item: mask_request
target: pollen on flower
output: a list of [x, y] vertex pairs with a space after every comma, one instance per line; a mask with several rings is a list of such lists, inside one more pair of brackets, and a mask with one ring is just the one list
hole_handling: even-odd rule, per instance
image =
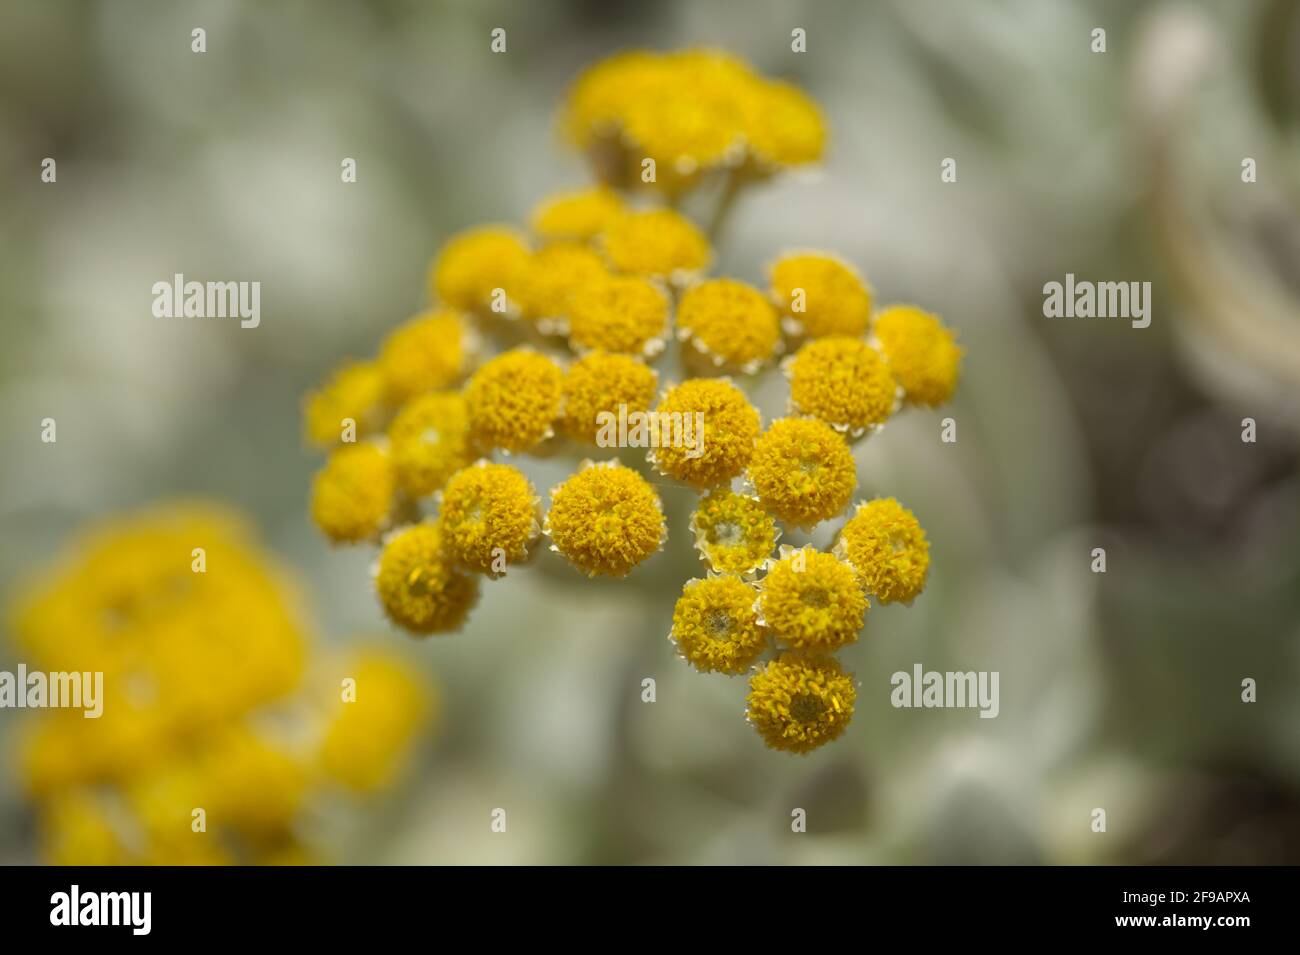
[[833, 651], [856, 641], [868, 608], [868, 602], [852, 568], [836, 556], [806, 547], [797, 550], [783, 546], [780, 559], [771, 563], [759, 586], [758, 611], [763, 624], [783, 643], [795, 649], [818, 653]]
[[810, 527], [837, 514], [846, 507], [856, 485], [856, 470], [852, 455], [843, 437], [825, 423], [814, 418], [789, 417], [774, 421], [758, 439], [747, 473], [764, 507], [778, 518], [801, 528]]
[[[759, 413], [742, 391], [726, 378], [698, 378], [688, 380], [668, 390], [655, 410], [659, 420], [681, 421], [684, 429], [690, 426], [693, 440], [663, 445], [649, 452], [649, 458], [660, 472], [701, 489], [717, 486], [740, 474], [750, 462], [761, 427]], [[698, 425], [702, 421], [702, 449]]]
[[713, 255], [707, 238], [689, 219], [674, 210], [662, 208], [624, 213], [609, 224], [600, 237], [604, 251], [612, 266], [619, 271], [643, 277], [659, 278], [679, 283], [688, 276], [701, 271], [709, 265]]
[[602, 425], [600, 416], [605, 412], [617, 419], [621, 406], [630, 414], [647, 411], [653, 403], [658, 379], [657, 373], [643, 362], [628, 355], [594, 351], [574, 361], [566, 371], [562, 386], [561, 424], [565, 433], [578, 440], [596, 445]]
[[545, 519], [544, 531], [552, 542], [552, 548], [580, 570], [591, 576], [601, 575], [621, 577], [659, 550], [667, 534], [666, 522], [658, 495], [650, 484], [635, 471], [612, 460], [596, 464], [585, 462], [579, 471], [551, 491], [551, 505]]
[[591, 240], [608, 226], [610, 222], [624, 211], [623, 202], [616, 191], [604, 186], [596, 187], [551, 195], [532, 211], [531, 224], [534, 232], [548, 241], [566, 241], [585, 242]]
[[869, 326], [872, 297], [870, 288], [853, 268], [834, 256], [824, 253], [790, 253], [776, 261], [769, 269], [770, 293], [794, 333], [814, 338], [830, 335], [861, 336]]
[[484, 226], [462, 232], [450, 238], [443, 246], [430, 269], [430, 292], [432, 300], [441, 301], [452, 308], [484, 314], [492, 311], [495, 289], [504, 289], [508, 304], [514, 304], [517, 296], [516, 285], [522, 271], [527, 268], [530, 254], [526, 239], [518, 230], [508, 226]]
[[553, 435], [553, 423], [559, 413], [563, 372], [553, 360], [531, 349], [519, 348], [501, 354], [482, 365], [472, 376], [465, 389], [471, 439], [475, 445], [485, 449], [498, 448], [511, 452], [526, 452]]
[[963, 350], [955, 342], [954, 335], [936, 316], [912, 305], [895, 305], [883, 309], [877, 317], [874, 330], [885, 358], [894, 376], [902, 387], [908, 401], [931, 408], [944, 403], [951, 398], [958, 381]]
[[389, 426], [390, 453], [397, 482], [406, 494], [414, 498], [424, 497], [441, 488], [451, 474], [471, 463], [475, 457], [469, 441], [469, 423], [465, 400], [461, 392], [434, 392], [417, 397], [404, 406]]
[[880, 426], [894, 413], [898, 405], [898, 386], [879, 353], [861, 339], [841, 336], [831, 336], [807, 341], [785, 366], [791, 387], [791, 405], [796, 412], [817, 417], [837, 430], [855, 437]]
[[549, 334], [564, 329], [575, 294], [606, 277], [607, 271], [602, 258], [588, 246], [573, 242], [556, 242], [544, 247], [532, 256], [527, 267], [521, 271], [516, 286], [521, 313], [543, 332]]
[[852, 717], [856, 695], [852, 676], [832, 657], [808, 657], [789, 650], [751, 677], [746, 717], [771, 749], [804, 754], [841, 736]]
[[680, 300], [677, 311], [678, 336], [688, 341], [716, 367], [753, 374], [774, 356], [780, 344], [780, 327], [776, 311], [762, 293], [746, 283], [731, 279], [720, 278], [703, 281], [685, 291]]
[[766, 633], [760, 624], [754, 608], [755, 592], [754, 587], [735, 576], [725, 575], [687, 581], [675, 606], [671, 635], [681, 655], [700, 672], [744, 673], [767, 647]]
[[662, 349], [668, 327], [669, 301], [663, 290], [653, 282], [636, 276], [608, 276], [576, 290], [572, 298], [569, 316], [569, 342], [576, 348], [646, 355], [654, 355]]
[[924, 589], [929, 567], [929, 545], [924, 531], [914, 515], [892, 497], [859, 504], [853, 516], [840, 531], [833, 551], [852, 566], [868, 594], [885, 604], [896, 602], [909, 603]]
[[420, 314], [392, 331], [381, 345], [378, 363], [383, 379], [386, 400], [395, 407], [422, 393], [446, 389], [458, 384], [468, 369], [474, 348], [474, 341], [460, 314], [445, 308]]
[[382, 608], [395, 624], [416, 635], [443, 633], [460, 628], [477, 599], [479, 590], [478, 577], [456, 569], [453, 559], [447, 552], [441, 531], [431, 523], [419, 523], [396, 531], [385, 540], [375, 575], [375, 586]]
[[734, 492], [725, 487], [715, 489], [703, 497], [690, 520], [690, 526], [695, 538], [696, 549], [715, 571], [744, 575], [755, 571], [768, 560], [781, 534], [774, 520], [755, 497]]
[[321, 448], [329, 448], [339, 443], [344, 435], [345, 421], [349, 419], [355, 423], [354, 438], [364, 438], [378, 430], [383, 419], [384, 388], [383, 377], [375, 362], [352, 362], [341, 367], [318, 389], [308, 394], [303, 403], [305, 436], [310, 443]]
[[311, 501], [311, 515], [318, 527], [334, 542], [353, 543], [374, 538], [386, 526], [393, 506], [396, 486], [391, 458], [383, 448], [371, 442], [345, 445], [333, 452], [313, 482]]
[[448, 550], [466, 568], [495, 577], [504, 574], [504, 569], [497, 564], [518, 564], [528, 559], [530, 546], [540, 533], [540, 501], [527, 477], [513, 466], [480, 461], [452, 476], [442, 493], [439, 522]]
[[774, 167], [802, 165], [820, 160], [824, 151], [827, 137], [825, 120], [817, 104], [801, 90], [788, 83], [777, 81], [764, 81], [754, 85], [748, 98], [747, 133], [750, 153], [760, 167]]

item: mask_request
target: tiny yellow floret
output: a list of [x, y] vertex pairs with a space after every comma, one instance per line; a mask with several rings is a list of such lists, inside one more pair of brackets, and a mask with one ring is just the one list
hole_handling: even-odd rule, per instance
[[[318, 389], [308, 394], [303, 401], [305, 436], [310, 443], [321, 448], [330, 448], [341, 442], [346, 434], [353, 439], [366, 438], [382, 426], [384, 395], [384, 377], [375, 362], [352, 362], [341, 367]], [[355, 424], [351, 429], [346, 426], [349, 420]]]
[[657, 373], [643, 362], [629, 355], [593, 351], [573, 362], [566, 371], [562, 387], [561, 423], [565, 433], [580, 441], [596, 444], [603, 428], [607, 429], [609, 421], [617, 421], [622, 406], [628, 415], [646, 412], [653, 405], [658, 379]]
[[479, 590], [478, 578], [457, 569], [446, 550], [441, 531], [433, 524], [422, 523], [404, 528], [390, 535], [384, 543], [375, 576], [376, 591], [384, 611], [395, 624], [416, 635], [450, 632], [461, 626], [477, 599]]
[[836, 556], [807, 547], [796, 549], [783, 547], [780, 559], [773, 562], [759, 584], [758, 610], [763, 623], [783, 643], [793, 648], [817, 653], [833, 651], [856, 641], [868, 608], [868, 602], [852, 568]]
[[[750, 462], [761, 427], [759, 413], [742, 391], [726, 378], [697, 378], [688, 380], [668, 390], [655, 410], [659, 421], [681, 421], [683, 436], [690, 429], [691, 441], [664, 445], [650, 450], [648, 457], [660, 472], [701, 489], [717, 486], [740, 474]], [[701, 420], [703, 437], [702, 449], [698, 424]]]
[[712, 253], [707, 237], [688, 219], [672, 209], [651, 209], [643, 211], [629, 212], [615, 219], [600, 236], [601, 244], [612, 266], [619, 271], [638, 276], [665, 279], [680, 285], [690, 276], [704, 270], [711, 263]]
[[792, 358], [786, 368], [791, 390], [791, 405], [795, 412], [816, 417], [855, 438], [884, 424], [897, 408], [899, 388], [879, 353], [862, 339], [839, 336], [831, 336], [807, 341]]
[[770, 294], [794, 333], [814, 338], [830, 335], [861, 336], [869, 327], [872, 296], [870, 288], [852, 267], [829, 253], [791, 253], [776, 261], [769, 269]]
[[424, 497], [440, 489], [454, 472], [472, 463], [474, 456], [470, 443], [468, 413], [463, 395], [459, 392], [435, 392], [417, 397], [404, 406], [390, 425], [388, 433], [394, 471], [399, 485], [405, 493], [414, 498]]
[[603, 575], [621, 577], [659, 550], [667, 534], [666, 522], [658, 495], [650, 484], [634, 470], [613, 460], [596, 464], [585, 462], [579, 471], [551, 491], [551, 505], [545, 520], [544, 531], [552, 540], [552, 548], [589, 576]]
[[733, 575], [690, 580], [686, 583], [674, 609], [671, 637], [681, 655], [700, 672], [744, 673], [767, 647], [766, 635], [759, 623], [754, 607], [756, 594], [753, 586]]
[[778, 518], [801, 528], [807, 528], [834, 516], [846, 507], [856, 485], [856, 470], [854, 461], [845, 439], [827, 424], [814, 418], [790, 417], [774, 421], [758, 440], [747, 474], [764, 507]]
[[597, 186], [592, 188], [556, 194], [547, 198], [534, 209], [531, 218], [532, 229], [540, 236], [549, 241], [565, 241], [586, 242], [598, 235], [624, 210], [623, 202], [616, 191], [604, 186]]
[[841, 736], [853, 715], [856, 692], [852, 676], [832, 657], [811, 658], [788, 650], [752, 677], [747, 702], [747, 718], [769, 747], [776, 750], [804, 754]]
[[763, 508], [757, 498], [722, 487], [713, 490], [702, 498], [696, 511], [691, 515], [690, 526], [695, 538], [696, 549], [715, 571], [745, 575], [757, 570], [770, 556], [781, 533], [774, 520]]
[[688, 341], [716, 367], [752, 374], [773, 358], [780, 344], [780, 325], [776, 311], [762, 293], [746, 283], [731, 279], [719, 278], [704, 281], [691, 287], [682, 295], [677, 312], [678, 336]]
[[484, 449], [499, 448], [516, 454], [530, 450], [553, 435], [553, 425], [560, 408], [563, 371], [553, 360], [529, 348], [517, 348], [497, 356], [481, 366], [467, 384], [465, 392], [472, 443]]
[[433, 301], [441, 301], [452, 308], [493, 315], [497, 289], [504, 291], [506, 302], [513, 305], [517, 300], [517, 282], [522, 271], [527, 267], [530, 253], [526, 238], [517, 230], [508, 226], [484, 226], [462, 232], [450, 238], [444, 245], [430, 268], [430, 294]]
[[396, 408], [419, 394], [446, 389], [459, 383], [468, 369], [474, 348], [473, 339], [461, 315], [453, 311], [441, 309], [422, 314], [401, 325], [387, 336], [381, 346], [378, 363], [383, 378], [386, 400]]
[[439, 516], [440, 526], [449, 550], [463, 567], [495, 577], [505, 574], [505, 565], [521, 563], [528, 558], [530, 546], [540, 533], [540, 501], [526, 475], [512, 466], [481, 461], [452, 475], [442, 494]]
[[925, 587], [930, 560], [928, 542], [924, 531], [914, 515], [894, 498], [883, 498], [860, 504], [839, 534], [833, 551], [854, 568], [867, 593], [884, 604], [898, 602], [909, 604]]
[[634, 276], [609, 276], [589, 283], [574, 292], [569, 313], [569, 341], [575, 350], [598, 349], [606, 351], [651, 356], [662, 350], [668, 328], [669, 298], [655, 282]]

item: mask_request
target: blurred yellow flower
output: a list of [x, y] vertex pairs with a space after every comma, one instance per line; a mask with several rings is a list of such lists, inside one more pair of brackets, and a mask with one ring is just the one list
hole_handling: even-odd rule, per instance
[[441, 530], [433, 524], [422, 523], [409, 526], [394, 532], [385, 540], [376, 571], [375, 586], [382, 607], [393, 622], [412, 634], [425, 635], [454, 631], [461, 626], [478, 598], [479, 589], [478, 578], [456, 569], [453, 558], [447, 553]]
[[530, 253], [526, 237], [513, 227], [489, 225], [467, 230], [451, 237], [443, 246], [430, 268], [430, 288], [431, 300], [462, 311], [492, 314], [496, 290], [504, 292], [507, 306], [517, 302], [517, 281], [527, 267]]
[[911, 305], [894, 305], [882, 310], [877, 317], [874, 331], [890, 369], [904, 391], [907, 400], [919, 405], [933, 407], [947, 402], [956, 389], [963, 350], [956, 344], [954, 334], [944, 327], [937, 316]]
[[381, 345], [378, 364], [383, 377], [386, 399], [395, 408], [423, 393], [447, 389], [459, 383], [470, 366], [474, 349], [473, 339], [460, 313], [440, 309], [421, 314], [398, 327], [387, 336]]
[[678, 336], [686, 340], [716, 368], [752, 374], [773, 358], [780, 344], [781, 333], [777, 314], [768, 300], [755, 288], [738, 280], [720, 278], [703, 281], [687, 289], [682, 296], [677, 311]]
[[669, 300], [663, 290], [653, 282], [633, 276], [610, 276], [592, 282], [573, 294], [569, 325], [569, 342], [576, 349], [597, 349], [605, 351], [651, 356], [661, 351], [668, 328]]
[[419, 396], [403, 407], [389, 427], [390, 456], [395, 477], [400, 488], [414, 499], [424, 497], [440, 489], [451, 475], [473, 461], [474, 453], [470, 443], [468, 413], [464, 397], [460, 392], [436, 392]]
[[321, 388], [307, 395], [303, 401], [305, 435], [309, 443], [321, 448], [330, 448], [342, 441], [349, 430], [346, 423], [350, 420], [356, 424], [349, 435], [354, 439], [364, 438], [378, 430], [382, 425], [385, 390], [383, 375], [375, 362], [353, 362], [340, 367]]
[[387, 525], [393, 507], [396, 484], [392, 461], [388, 452], [372, 441], [342, 446], [331, 454], [324, 467], [317, 474], [312, 485], [311, 514], [314, 522], [333, 542], [354, 543], [375, 538]]
[[667, 280], [679, 285], [690, 276], [703, 270], [711, 263], [712, 253], [707, 237], [688, 219], [674, 210], [661, 208], [626, 213], [614, 219], [600, 236], [601, 245], [612, 266], [619, 271], [633, 275]]
[[552, 195], [534, 208], [531, 217], [532, 229], [541, 237], [551, 242], [567, 241], [584, 242], [592, 240], [624, 211], [624, 203], [616, 191], [603, 186], [589, 188]]
[[830, 335], [860, 336], [867, 330], [870, 320], [872, 297], [870, 288], [850, 265], [827, 253], [808, 252], [786, 254], [769, 267], [770, 294], [794, 333], [814, 338]]

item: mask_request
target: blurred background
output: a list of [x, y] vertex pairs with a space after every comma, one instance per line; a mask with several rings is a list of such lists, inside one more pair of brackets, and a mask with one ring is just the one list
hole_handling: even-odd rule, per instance
[[[179, 494], [215, 497], [242, 509], [306, 590], [321, 643], [364, 637], [391, 647], [441, 685], [441, 725], [398, 784], [337, 845], [342, 861], [374, 863], [1298, 863], [1300, 850], [1300, 3], [837, 2], [400, 2], [17, 2], [0, 11], [0, 592], [6, 601], [88, 521]], [[857, 715], [844, 738], [804, 758], [768, 751], [744, 720], [744, 679], [696, 674], [665, 639], [682, 581], [701, 574], [684, 527], [691, 501], [668, 499], [670, 544], [625, 581], [591, 581], [550, 558], [489, 585], [463, 633], [416, 642], [385, 624], [368, 583], [373, 550], [330, 548], [306, 519], [310, 476], [320, 462], [301, 441], [300, 396], [345, 358], [371, 355], [382, 335], [422, 306], [427, 262], [447, 235], [480, 222], [521, 221], [546, 192], [586, 183], [586, 169], [558, 140], [554, 114], [577, 71], [622, 47], [720, 46], [804, 87], [824, 107], [833, 137], [825, 165], [746, 194], [719, 246], [719, 271], [759, 283], [764, 264], [789, 246], [834, 249], [862, 269], [882, 301], [918, 301], [957, 328], [967, 355], [956, 400], [941, 412], [907, 412], [856, 450], [863, 496], [895, 495], [917, 513], [933, 544], [930, 585], [913, 607], [873, 608], [862, 640], [841, 655], [860, 680]], [[151, 285], [174, 275], [262, 282], [262, 325], [154, 319]], [[933, 670], [999, 670], [1002, 712], [892, 709], [889, 676], [918, 662]], [[1070, 272], [1083, 280], [1152, 282], [1152, 324], [1043, 318], [1043, 285]], [[33, 816], [13, 771], [14, 727], [30, 714], [0, 710], [0, 862], [39, 860]], [[563, 479], [572, 461], [527, 462], [539, 489]], [[784, 410], [779, 378], [760, 389], [765, 416]], [[358, 183], [340, 184], [341, 158], [357, 159]], [[488, 51], [493, 27], [507, 29], [508, 53]], [[39, 181], [45, 156], [57, 158], [57, 185]], [[1107, 548], [1107, 573], [1091, 573], [1092, 548]], [[207, 30], [207, 54], [190, 52], [192, 28]], [[57, 419], [58, 443], [40, 442], [44, 417]], [[943, 158], [957, 159], [958, 182], [939, 181]], [[957, 421], [957, 443], [938, 440], [944, 416]], [[808, 833], [791, 833], [793, 808], [807, 810]], [[491, 832], [492, 809], [508, 810], [508, 832]], [[793, 28], [807, 30], [807, 53], [790, 52]], [[1258, 681], [1258, 702], [1241, 702], [1244, 678]], [[657, 680], [657, 702], [641, 702], [643, 678]], [[1106, 809], [1107, 833], [1092, 832], [1092, 809]], [[1243, 158], [1257, 161], [1258, 182], [1242, 182]], [[1244, 417], [1257, 421], [1257, 442], [1242, 443]], [[1106, 29], [1107, 52], [1091, 52], [1095, 27]], [[21, 659], [0, 640], [0, 670]]]

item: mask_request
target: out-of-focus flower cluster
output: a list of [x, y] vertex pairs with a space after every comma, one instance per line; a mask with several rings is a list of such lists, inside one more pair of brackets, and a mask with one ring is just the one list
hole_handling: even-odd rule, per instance
[[82, 709], [47, 709], [21, 723], [19, 776], [37, 807], [43, 852], [55, 864], [257, 864], [319, 859], [311, 828], [312, 810], [330, 800], [376, 793], [395, 782], [418, 738], [429, 729], [435, 703], [432, 687], [390, 652], [356, 651], [336, 659], [314, 649], [297, 590], [236, 514], [205, 502], [165, 504], [91, 528], [73, 543], [59, 563], [34, 576], [10, 609], [14, 641], [29, 669], [70, 673], [102, 673], [101, 716], [87, 719]]
[[[306, 435], [330, 455], [314, 482], [311, 507], [315, 521], [331, 541], [377, 545], [376, 591], [388, 618], [412, 634], [434, 634], [458, 629], [478, 597], [482, 582], [534, 558], [544, 535], [552, 550], [585, 575], [624, 576], [660, 549], [669, 531], [655, 483], [671, 481], [701, 494], [689, 526], [708, 576], [688, 581], [676, 609], [672, 636], [685, 659], [702, 671], [752, 673], [749, 720], [772, 747], [803, 753], [842, 733], [853, 711], [854, 684], [831, 654], [857, 638], [870, 602], [910, 602], [925, 586], [929, 545], [915, 517], [893, 499], [862, 502], [849, 513], [858, 486], [851, 444], [876, 432], [905, 405], [932, 407], [949, 400], [956, 386], [962, 350], [939, 318], [913, 305], [876, 306], [871, 288], [851, 265], [828, 251], [784, 252], [768, 265], [764, 285], [707, 273], [715, 257], [711, 237], [679, 208], [708, 176], [723, 177], [713, 221], [719, 223], [741, 189], [779, 170], [820, 159], [827, 136], [820, 110], [804, 93], [719, 52], [623, 53], [590, 68], [575, 82], [562, 113], [563, 132], [594, 159], [597, 184], [543, 199], [525, 229], [500, 224], [475, 228], [448, 239], [429, 268], [429, 310], [391, 332], [372, 360], [346, 365], [305, 400]], [[509, 456], [571, 454], [577, 460], [610, 445], [648, 447], [645, 467], [588, 459], [550, 493], [548, 507]], [[745, 389], [778, 368], [789, 381], [788, 413], [764, 426]], [[833, 551], [776, 549], [782, 526], [805, 529], [845, 517]], [[662, 382], [654, 365], [671, 345], [678, 348], [686, 380]], [[633, 183], [654, 187], [648, 204], [631, 195]]]

